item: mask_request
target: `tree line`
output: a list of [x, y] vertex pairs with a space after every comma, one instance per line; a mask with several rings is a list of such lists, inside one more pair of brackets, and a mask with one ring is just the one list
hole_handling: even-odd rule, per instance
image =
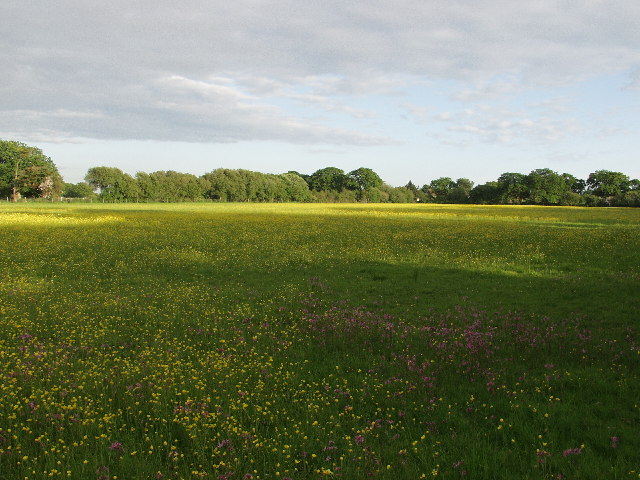
[[138, 172], [134, 177], [114, 167], [93, 167], [88, 170], [85, 181], [74, 185], [68, 185], [63, 193], [67, 197], [85, 197], [93, 195], [100, 200], [113, 202], [132, 201], [148, 201], [171, 202], [208, 200], [228, 202], [311, 202], [315, 201], [336, 202], [392, 201], [413, 201], [413, 196], [409, 190], [403, 187], [398, 189], [384, 184], [381, 178], [371, 169], [362, 167], [348, 173], [335, 167], [328, 167], [307, 175], [292, 171], [281, 174], [270, 174], [241, 169], [219, 168], [200, 176], [172, 171]]
[[628, 178], [624, 173], [605, 170], [594, 171], [585, 181], [566, 173], [559, 174], [547, 168], [534, 170], [527, 174], [506, 172], [495, 180], [475, 186], [471, 179], [440, 177], [418, 188], [412, 181], [401, 187], [390, 187], [371, 169], [363, 167], [347, 173], [336, 167], [325, 167], [309, 175], [292, 171], [277, 175], [238, 169], [218, 169], [200, 176], [169, 171], [162, 171], [150, 173], [139, 172], [133, 177], [113, 167], [95, 167], [88, 170], [85, 183], [67, 187], [67, 196], [75, 189], [83, 189], [82, 196], [94, 194], [103, 201], [149, 201], [172, 202], [207, 200], [237, 202], [352, 202], [395, 203], [508, 204], [596, 206], [640, 206], [640, 180]]
[[640, 206], [640, 180], [630, 179], [625, 173], [606, 170], [598, 170], [589, 174], [586, 180], [577, 178], [569, 173], [559, 173], [547, 168], [533, 170], [528, 174], [508, 172], [500, 175], [497, 180], [474, 186], [470, 180], [462, 178], [455, 181], [448, 177], [442, 177], [432, 181], [419, 189], [410, 182], [407, 186], [415, 194], [417, 201], [447, 203], [504, 204], [517, 205], [521, 204], [538, 205], [582, 206]]
[[566, 173], [559, 173], [547, 168], [533, 170], [528, 174], [508, 172], [500, 175], [496, 180], [477, 185], [467, 178], [439, 177], [419, 187], [411, 181], [400, 187], [388, 186], [373, 169], [362, 167], [347, 173], [336, 167], [325, 167], [309, 175], [293, 171], [281, 174], [270, 174], [241, 169], [219, 168], [200, 176], [173, 171], [139, 172], [132, 176], [114, 167], [93, 167], [88, 170], [84, 182], [74, 184], [64, 183], [54, 163], [37, 148], [18, 142], [0, 140], [0, 197], [16, 201], [20, 198], [71, 199], [84, 199], [108, 202], [174, 202], [197, 201], [248, 202], [331, 202], [493, 204], [508, 204], [598, 206], [640, 206], [640, 181], [619, 172], [598, 169], [583, 180]]

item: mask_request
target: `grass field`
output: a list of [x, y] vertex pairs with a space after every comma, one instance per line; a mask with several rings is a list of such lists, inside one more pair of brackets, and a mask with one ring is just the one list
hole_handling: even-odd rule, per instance
[[164, 205], [48, 204], [2, 204], [0, 212], [0, 479], [303, 479], [330, 478], [355, 479], [619, 479], [640, 478], [640, 209], [406, 205], [198, 204]]

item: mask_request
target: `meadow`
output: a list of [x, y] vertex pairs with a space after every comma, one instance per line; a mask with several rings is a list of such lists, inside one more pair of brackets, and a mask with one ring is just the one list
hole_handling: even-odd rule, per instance
[[640, 209], [619, 208], [326, 204], [20, 204], [0, 204], [0, 479], [291, 479], [640, 479]]

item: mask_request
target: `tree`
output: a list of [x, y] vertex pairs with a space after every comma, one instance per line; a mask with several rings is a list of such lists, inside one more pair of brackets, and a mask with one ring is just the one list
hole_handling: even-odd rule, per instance
[[585, 180], [575, 178], [575, 179], [571, 188], [571, 190], [575, 193], [579, 194], [583, 194], [585, 191], [587, 186]]
[[388, 189], [389, 198], [389, 202], [394, 203], [414, 203], [415, 199], [412, 191], [405, 187], [394, 187]]
[[62, 195], [65, 198], [90, 198], [95, 196], [92, 186], [85, 182], [80, 182], [76, 184], [69, 183], [65, 183]]
[[470, 195], [470, 199], [473, 203], [480, 204], [496, 204], [500, 203], [501, 187], [498, 182], [488, 182], [484, 184], [478, 185], [471, 190]]
[[85, 179], [94, 189], [99, 191], [99, 198], [108, 202], [116, 202], [137, 200], [139, 195], [138, 184], [134, 178], [117, 168], [111, 167], [93, 167], [88, 170]]
[[62, 179], [53, 161], [38, 148], [15, 141], [8, 141], [0, 140], [0, 196], [4, 197], [11, 196], [12, 201], [16, 201], [21, 197], [33, 197], [52, 198], [59, 197], [62, 191], [63, 185]]
[[526, 177], [526, 183], [529, 188], [529, 199], [533, 204], [552, 205], [559, 205], [567, 193], [571, 193], [571, 189], [575, 178], [566, 174], [561, 175], [547, 168], [534, 170]]
[[426, 187], [430, 194], [439, 202], [444, 202], [446, 198], [450, 191], [456, 187], [456, 184], [451, 177], [440, 177], [440, 178], [433, 180], [429, 183], [428, 188], [426, 185], [422, 188], [424, 192]]
[[456, 180], [454, 188], [449, 191], [446, 197], [446, 201], [450, 203], [468, 203], [470, 199], [470, 192], [472, 191], [474, 183], [470, 180], [466, 178], [460, 178]]
[[293, 174], [298, 176], [304, 179], [308, 186], [309, 184], [310, 178], [311, 176], [307, 174], [303, 174], [293, 170], [292, 170], [285, 172], [288, 174]]
[[378, 188], [371, 188], [361, 192], [360, 196], [359, 201], [365, 203], [386, 203], [389, 199], [389, 192], [390, 188], [386, 189], [384, 185]]
[[527, 184], [527, 176], [520, 173], [515, 173], [508, 172], [501, 174], [497, 181], [500, 191], [500, 203], [511, 204], [521, 204], [526, 202], [529, 197], [529, 187]]
[[138, 185], [139, 195], [140, 200], [145, 201], [158, 201], [160, 197], [160, 188], [155, 178], [151, 175], [145, 172], [137, 172], [135, 178]]
[[361, 191], [373, 188], [379, 188], [383, 183], [382, 179], [378, 175], [378, 174], [369, 168], [361, 167], [357, 169], [352, 171], [348, 175], [353, 182]]
[[405, 188], [409, 189], [414, 195], [417, 198], [419, 190], [417, 186], [411, 181], [409, 181], [405, 186]]
[[426, 184], [422, 186], [422, 188], [418, 191], [422, 192], [420, 197], [422, 201], [431, 203], [436, 201], [436, 195], [435, 191], [431, 188], [429, 184]]
[[428, 201], [427, 194], [421, 190], [411, 181], [410, 181], [404, 186], [413, 193], [415, 202], [423, 202]]
[[620, 172], [617, 172], [605, 170], [599, 170], [590, 174], [586, 182], [590, 192], [600, 197], [608, 197], [618, 195], [627, 191], [630, 186], [630, 180], [628, 176]]
[[309, 179], [309, 185], [312, 190], [319, 191], [326, 191], [331, 190], [339, 192], [345, 189], [349, 184], [349, 178], [341, 169], [334, 167], [327, 167], [314, 172]]
[[278, 176], [282, 179], [287, 196], [285, 200], [296, 202], [306, 202], [311, 201], [312, 197], [307, 183], [302, 176], [296, 173], [289, 172]]
[[613, 198], [612, 204], [617, 206], [636, 207], [640, 207], [640, 190], [628, 190], [628, 191]]
[[86, 172], [85, 181], [91, 185], [95, 190], [99, 190], [99, 194], [112, 188], [119, 176], [123, 175], [122, 171], [116, 168], [110, 167], [92, 167]]
[[411, 181], [410, 181], [404, 186], [410, 191], [411, 191], [414, 197], [414, 201], [417, 202], [422, 202], [426, 200], [426, 195]]
[[219, 168], [209, 173], [206, 173], [202, 178], [209, 183], [210, 189], [205, 194], [205, 196], [214, 200], [234, 202], [246, 201], [246, 193], [247, 189], [245, 184], [237, 170]]
[[175, 171], [158, 171], [147, 175], [140, 172], [136, 175], [139, 192], [144, 199], [149, 199], [154, 201], [171, 202], [180, 202], [188, 200], [193, 201], [204, 196], [204, 192], [201, 181], [193, 174], [180, 173]]

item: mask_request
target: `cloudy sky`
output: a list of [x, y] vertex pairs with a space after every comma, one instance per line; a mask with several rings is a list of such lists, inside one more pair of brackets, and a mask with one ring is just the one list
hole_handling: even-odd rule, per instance
[[467, 177], [479, 183], [494, 179], [504, 172], [523, 172], [545, 167], [584, 178], [595, 169], [619, 170], [635, 178], [640, 177], [640, 8], [639, 0], [535, 0], [393, 0], [170, 0], [1, 0], [0, 5], [0, 137], [39, 146], [55, 161], [67, 181], [79, 182], [91, 166], [116, 166], [127, 172], [169, 170], [201, 174], [222, 166], [277, 173], [295, 170], [306, 174], [330, 165], [349, 171], [362, 166], [373, 168], [388, 183], [401, 186], [411, 180], [419, 186], [439, 176]]

